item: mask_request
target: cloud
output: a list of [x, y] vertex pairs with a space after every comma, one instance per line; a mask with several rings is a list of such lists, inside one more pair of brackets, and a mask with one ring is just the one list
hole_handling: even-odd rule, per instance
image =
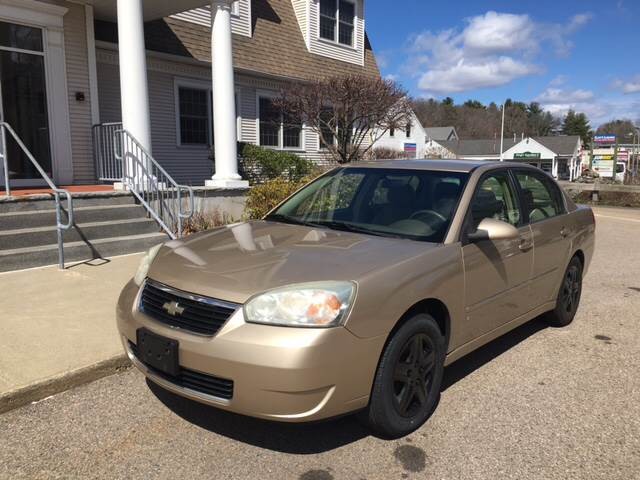
[[558, 75], [551, 80], [549, 84], [550, 87], [558, 87], [563, 85], [567, 82], [568, 78], [566, 75]]
[[538, 67], [519, 62], [509, 57], [500, 57], [491, 61], [476, 63], [465, 63], [462, 59], [457, 65], [438, 70], [433, 69], [424, 74], [420, 79], [418, 85], [421, 89], [439, 94], [464, 92], [468, 90], [500, 86], [508, 83], [517, 78], [533, 74], [538, 71]]
[[586, 102], [591, 100], [595, 97], [592, 91], [580, 89], [572, 90], [566, 90], [558, 88], [549, 87], [534, 100], [542, 104], [548, 104], [561, 103], [568, 104]]
[[410, 57], [402, 68], [404, 73], [418, 78], [418, 87], [425, 92], [433, 94], [446, 94], [505, 85], [519, 78], [540, 73], [545, 70], [534, 60], [548, 43], [559, 56], [567, 55], [573, 45], [566, 37], [590, 21], [591, 15], [587, 13], [575, 15], [565, 24], [539, 24], [529, 16], [489, 11], [484, 14], [467, 19], [464, 29], [447, 29], [437, 32], [425, 31], [410, 38]]
[[617, 79], [613, 81], [612, 86], [615, 89], [625, 94], [631, 94], [640, 92], [640, 75], [637, 75], [631, 79], [625, 80]]
[[466, 49], [483, 54], [499, 54], [530, 49], [532, 45], [531, 40], [534, 33], [534, 24], [528, 15], [504, 14], [490, 11], [485, 14], [470, 19], [461, 36]]
[[[622, 97], [616, 98], [596, 96], [592, 91], [582, 89], [560, 88], [554, 84], [555, 78], [544, 91], [537, 96], [534, 100], [540, 103], [543, 108], [558, 117], [563, 117], [570, 110], [585, 113], [590, 121], [592, 128], [596, 128], [601, 124], [614, 119], [628, 118], [635, 119], [640, 106], [640, 102], [630, 102]], [[566, 79], [563, 78], [562, 84], [566, 84]]]

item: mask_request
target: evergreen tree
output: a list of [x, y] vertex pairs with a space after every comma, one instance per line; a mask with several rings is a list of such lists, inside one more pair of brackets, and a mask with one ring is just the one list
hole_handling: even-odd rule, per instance
[[592, 137], [592, 131], [588, 119], [584, 113], [576, 113], [574, 110], [570, 109], [564, 118], [561, 131], [565, 135], [578, 135], [581, 137], [584, 144], [590, 144]]

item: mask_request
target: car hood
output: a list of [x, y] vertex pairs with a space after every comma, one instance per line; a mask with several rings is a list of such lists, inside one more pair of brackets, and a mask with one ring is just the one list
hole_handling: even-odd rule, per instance
[[358, 280], [374, 271], [386, 268], [421, 254], [437, 246], [437, 244], [265, 221], [254, 221], [230, 225], [169, 242], [160, 250], [149, 271], [150, 278], [184, 291], [243, 304], [252, 295], [274, 288], [297, 283], [327, 280]]

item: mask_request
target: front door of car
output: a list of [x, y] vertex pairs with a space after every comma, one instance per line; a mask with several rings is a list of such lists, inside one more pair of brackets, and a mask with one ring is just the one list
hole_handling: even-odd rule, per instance
[[[487, 173], [481, 178], [468, 211], [463, 234], [463, 256], [465, 275], [465, 294], [466, 324], [465, 340], [469, 341], [493, 330], [525, 313], [532, 308], [529, 296], [529, 284], [533, 263], [533, 245], [530, 227], [524, 222], [515, 185], [507, 170], [502, 169]], [[483, 218], [492, 218], [504, 221], [516, 227], [519, 233], [518, 238], [498, 240], [466, 241], [466, 234], [473, 232]]]
[[553, 180], [541, 172], [527, 170], [514, 170], [514, 175], [521, 192], [523, 212], [525, 221], [531, 225], [535, 251], [531, 287], [532, 300], [535, 307], [551, 301], [555, 300], [562, 276], [565, 270], [569, 257], [571, 244], [568, 220], [561, 192]]

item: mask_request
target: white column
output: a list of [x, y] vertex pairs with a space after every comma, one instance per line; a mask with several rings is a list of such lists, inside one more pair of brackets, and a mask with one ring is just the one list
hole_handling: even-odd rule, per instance
[[206, 186], [222, 188], [235, 188], [248, 186], [248, 182], [242, 180], [238, 173], [237, 156], [237, 139], [234, 79], [232, 49], [231, 12], [233, 0], [213, 0], [211, 5], [212, 19], [212, 28], [211, 35], [214, 129], [215, 157], [215, 173], [211, 180], [205, 182]]
[[142, 0], [117, 0], [117, 9], [119, 65], [121, 93], [122, 116], [123, 128], [128, 131], [144, 148], [151, 152], [151, 139], [146, 54], [145, 48], [143, 10]]

